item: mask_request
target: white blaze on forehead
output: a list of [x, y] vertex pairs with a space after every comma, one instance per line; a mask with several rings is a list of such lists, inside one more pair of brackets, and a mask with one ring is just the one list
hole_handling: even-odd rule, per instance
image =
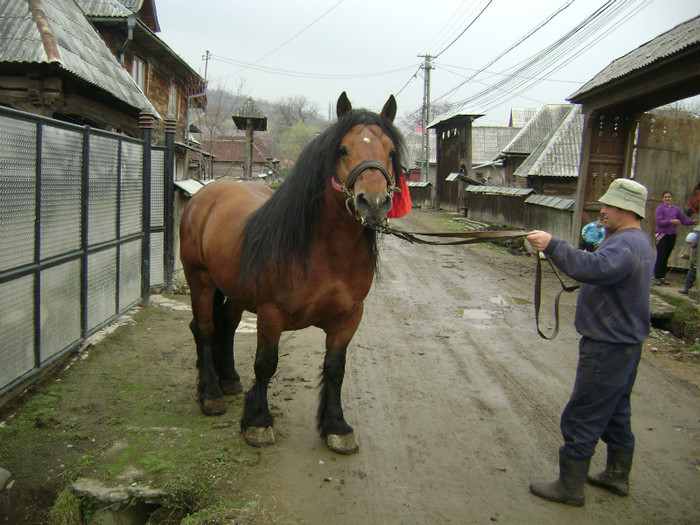
[[362, 140], [366, 143], [370, 143], [371, 142], [371, 138], [368, 136], [364, 136]]

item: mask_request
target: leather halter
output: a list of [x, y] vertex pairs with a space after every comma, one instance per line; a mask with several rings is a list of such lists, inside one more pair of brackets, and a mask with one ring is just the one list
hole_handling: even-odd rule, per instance
[[392, 198], [393, 194], [396, 189], [393, 177], [382, 163], [374, 160], [367, 160], [358, 164], [350, 173], [346, 181], [342, 182], [337, 175], [337, 173], [333, 175], [331, 182], [333, 187], [337, 191], [342, 192], [346, 198], [346, 207], [349, 213], [361, 220], [356, 213], [351, 210], [351, 205], [354, 198], [354, 193], [353, 189], [357, 179], [362, 172], [368, 169], [376, 169], [380, 171], [385, 178], [387, 183], [387, 191], [389, 198]]

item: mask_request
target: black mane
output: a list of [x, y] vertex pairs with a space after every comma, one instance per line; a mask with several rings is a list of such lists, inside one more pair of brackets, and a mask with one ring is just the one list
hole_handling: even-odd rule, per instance
[[[397, 181], [402, 165], [403, 139], [395, 126], [384, 117], [364, 109], [349, 111], [339, 120], [314, 139], [302, 152], [292, 170], [271, 198], [252, 215], [244, 231], [244, 240], [242, 248], [239, 279], [242, 284], [258, 278], [263, 270], [269, 267], [277, 269], [278, 277], [292, 279], [291, 268], [296, 264], [306, 273], [311, 241], [324, 205], [323, 197], [326, 187], [334, 173], [341, 141], [351, 128], [359, 124], [377, 124], [394, 144], [396, 152], [393, 161], [394, 177]], [[376, 265], [378, 260], [376, 232], [366, 227], [364, 231], [368, 250]]]

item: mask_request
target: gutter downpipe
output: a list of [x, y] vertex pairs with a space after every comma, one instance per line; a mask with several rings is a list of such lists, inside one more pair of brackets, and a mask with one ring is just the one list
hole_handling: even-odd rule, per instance
[[137, 18], [137, 14], [133, 14], [126, 17], [127, 31], [127, 35], [126, 39], [119, 52], [119, 59], [122, 66], [124, 66], [124, 60], [125, 52], [128, 47], [133, 39], [134, 29], [136, 22]]

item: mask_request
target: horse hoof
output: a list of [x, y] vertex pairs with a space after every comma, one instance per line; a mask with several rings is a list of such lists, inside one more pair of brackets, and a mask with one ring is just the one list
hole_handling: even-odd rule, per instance
[[272, 427], [250, 427], [245, 430], [245, 440], [249, 445], [257, 447], [263, 447], [276, 444], [275, 443], [274, 433]]
[[357, 453], [359, 449], [359, 445], [352, 431], [344, 435], [330, 434], [327, 437], [327, 446], [335, 452], [347, 455]]
[[238, 394], [242, 392], [242, 386], [240, 380], [221, 380], [220, 383], [220, 387], [224, 395], [233, 395]]
[[227, 407], [225, 400], [222, 398], [215, 399], [206, 399], [201, 402], [200, 406], [203, 413], [208, 416], [218, 415], [222, 415], [226, 413]]

